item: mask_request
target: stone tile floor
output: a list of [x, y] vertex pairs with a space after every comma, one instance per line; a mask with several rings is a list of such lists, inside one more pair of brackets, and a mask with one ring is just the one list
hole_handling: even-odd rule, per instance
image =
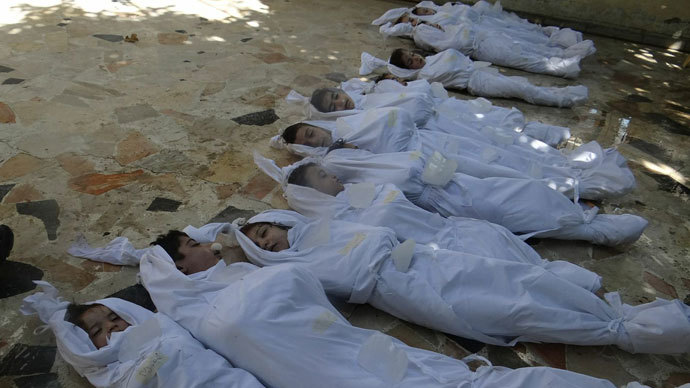
[[[142, 247], [163, 231], [286, 205], [277, 186], [253, 166], [251, 153], [254, 148], [284, 164], [295, 159], [268, 147], [267, 138], [301, 118], [299, 110], [287, 105], [283, 99], [292, 87], [304, 94], [356, 75], [362, 49], [384, 58], [393, 48], [412, 44], [395, 38], [384, 41], [369, 21], [402, 1], [270, 0], [159, 0], [5, 0], [0, 7], [0, 220], [16, 230], [16, 244], [9, 261], [0, 268], [0, 386], [35, 387], [77, 387], [89, 385], [57, 355], [51, 332], [32, 334], [41, 322], [19, 315], [20, 300], [31, 293], [30, 279], [42, 278], [58, 286], [66, 297], [79, 302], [102, 297], [118, 291], [135, 294], [136, 269], [91, 262], [69, 256], [65, 250], [81, 232], [94, 244], [102, 244], [117, 236], [126, 236]], [[619, 290], [627, 303], [648, 302], [656, 297], [685, 299], [690, 292], [690, 208], [688, 204], [690, 97], [688, 73], [679, 66], [686, 54], [591, 35], [599, 53], [585, 60], [579, 81], [590, 88], [590, 101], [575, 109], [537, 107], [511, 100], [494, 100], [497, 105], [520, 108], [528, 117], [573, 128], [569, 147], [594, 139], [606, 146], [616, 145], [628, 159], [639, 183], [633, 194], [601, 204], [606, 212], [633, 212], [649, 219], [650, 225], [639, 242], [623, 249], [602, 248], [579, 242], [535, 241], [533, 246], [547, 258], [567, 259], [602, 274], [607, 290]], [[690, 382], [690, 356], [632, 355], [612, 347], [584, 347], [549, 344], [521, 344], [511, 349], [488, 346], [479, 351], [500, 366], [548, 365], [607, 378], [618, 384], [637, 379], [654, 387], [671, 387]], [[400, 321], [367, 306], [340, 306], [354, 325], [382, 330], [410, 344], [461, 358], [469, 352], [450, 337]], [[530, 79], [545, 85], [567, 85], [575, 81], [527, 74]], [[139, 41], [127, 42], [134, 33]]]

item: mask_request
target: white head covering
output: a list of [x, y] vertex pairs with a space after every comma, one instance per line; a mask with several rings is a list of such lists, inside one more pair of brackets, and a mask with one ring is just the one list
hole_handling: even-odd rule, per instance
[[[272, 148], [279, 149], [286, 149], [292, 153], [304, 156], [318, 156], [325, 153], [325, 148], [321, 147], [316, 148], [299, 144], [290, 144], [286, 143], [282, 136], [285, 129], [281, 129], [278, 135], [275, 136], [270, 139], [269, 143]], [[317, 120], [310, 120], [304, 121], [302, 123], [318, 127], [332, 133], [336, 130], [336, 125], [335, 121]]]
[[359, 71], [360, 75], [366, 75], [381, 67], [386, 66], [389, 72], [400, 78], [409, 79], [416, 78], [421, 69], [404, 69], [394, 65], [389, 62], [375, 57], [367, 52], [363, 52], [361, 55], [361, 65]]
[[389, 22], [393, 22], [405, 14], [411, 11], [411, 8], [395, 8], [387, 11], [381, 16], [373, 21], [372, 20], [372, 25], [382, 25]]
[[302, 106], [304, 115], [309, 119], [322, 120], [328, 120], [353, 114], [359, 113], [358, 106], [362, 96], [349, 93], [345, 91], [355, 104], [355, 108], [356, 109], [330, 112], [321, 112], [312, 105], [309, 97], [304, 96], [292, 89], [285, 99], [288, 103], [293, 105]]
[[274, 160], [263, 157], [262, 155], [255, 151], [254, 154], [254, 160], [256, 164], [261, 170], [278, 183], [285, 189], [289, 177], [293, 170], [302, 165], [309, 163], [319, 163], [321, 158], [315, 157], [308, 157], [282, 168], [278, 167]]
[[[25, 298], [20, 310], [25, 315], [38, 314], [40, 319], [47, 324], [55, 334], [58, 349], [62, 357], [75, 368], [80, 375], [87, 376], [92, 383], [101, 386], [105, 386], [115, 383], [134, 369], [134, 359], [139, 351], [158, 337], [154, 336], [149, 336], [148, 340], [138, 344], [127, 340], [123, 333], [130, 332], [133, 326], [142, 324], [153, 317], [154, 313], [135, 304], [116, 298], [108, 298], [90, 302], [85, 304], [101, 304], [109, 308], [132, 326], [120, 333], [113, 333], [107, 345], [101, 348], [97, 349], [85, 331], [81, 328], [65, 320], [65, 314], [69, 303], [58, 296], [58, 290], [49, 283], [42, 281], [34, 281], [43, 290]], [[113, 367], [107, 365], [118, 362], [117, 366]]]

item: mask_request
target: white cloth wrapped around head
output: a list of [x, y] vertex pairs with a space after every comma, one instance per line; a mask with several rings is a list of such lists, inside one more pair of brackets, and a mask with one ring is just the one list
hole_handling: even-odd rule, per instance
[[[284, 150], [285, 149], [294, 154], [305, 156], [320, 156], [325, 154], [326, 149], [322, 147], [312, 147], [299, 144], [292, 144], [286, 143], [283, 137], [283, 133], [287, 128], [280, 130], [278, 135], [273, 137], [269, 140], [269, 144], [272, 148]], [[321, 128], [331, 133], [335, 132], [336, 126], [335, 121], [317, 120], [309, 120], [301, 122], [301, 123]]]
[[[65, 320], [66, 309], [70, 303], [63, 300], [58, 295], [58, 290], [49, 283], [42, 281], [35, 281], [42, 291], [25, 298], [20, 310], [25, 315], [38, 314], [40, 319], [50, 327], [55, 335], [58, 349], [62, 357], [69, 363], [82, 375], [89, 375], [89, 379], [98, 377], [100, 381], [116, 381], [117, 376], [104, 376], [117, 374], [115, 368], [111, 371], [107, 370], [100, 374], [98, 370], [116, 361], [125, 362], [130, 361], [132, 352], [136, 353], [137, 349], [132, 349], [131, 346], [138, 347], [130, 341], [123, 341], [123, 336], [117, 333], [113, 333], [107, 346], [97, 349], [86, 332], [81, 328]], [[108, 298], [86, 303], [87, 304], [101, 304], [107, 307], [132, 326], [141, 324], [153, 317], [152, 312], [137, 305], [117, 298]], [[125, 349], [121, 346], [126, 342], [130, 348]]]
[[390, 73], [398, 77], [405, 79], [411, 79], [416, 78], [421, 69], [407, 69], [401, 68], [381, 59], [375, 57], [367, 52], [363, 52], [361, 55], [361, 65], [359, 71], [360, 75], [366, 75], [381, 67], [386, 66]]
[[410, 8], [395, 8], [387, 11], [381, 16], [373, 21], [372, 20], [372, 25], [382, 25], [389, 22], [393, 22], [411, 10]]
[[352, 114], [358, 113], [357, 107], [357, 100], [361, 99], [361, 96], [353, 95], [345, 91], [355, 104], [355, 109], [329, 112], [322, 112], [317, 109], [311, 103], [311, 98], [302, 95], [294, 90], [291, 90], [289, 94], [287, 95], [286, 100], [289, 104], [294, 105], [301, 106], [304, 114], [307, 119], [324, 120], [328, 120]]
[[257, 166], [265, 173], [275, 181], [281, 184], [281, 185], [284, 190], [288, 183], [288, 179], [293, 170], [302, 165], [310, 163], [319, 163], [321, 158], [315, 157], [308, 157], [290, 165], [282, 168], [278, 167], [274, 160], [266, 158], [257, 152], [255, 150], [254, 155], [254, 160]]

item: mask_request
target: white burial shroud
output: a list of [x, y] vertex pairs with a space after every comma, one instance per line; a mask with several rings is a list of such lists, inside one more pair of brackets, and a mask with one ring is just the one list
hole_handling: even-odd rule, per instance
[[[631, 306], [622, 304], [616, 292], [607, 297], [615, 307], [610, 306], [591, 291], [537, 265], [478, 256], [417, 245], [411, 239], [399, 245], [392, 230], [324, 218], [308, 219], [295, 212], [283, 210], [267, 210], [248, 220], [248, 224], [265, 222], [288, 227], [287, 237], [290, 248], [276, 252], [261, 249], [237, 228], [232, 228], [236, 238], [251, 262], [264, 266], [297, 263], [305, 266], [318, 278], [329, 295], [345, 299], [352, 303], [368, 303], [395, 316], [429, 328], [493, 344], [510, 346], [518, 342], [549, 342], [588, 345], [615, 344], [630, 352], [678, 353], [690, 350], [690, 333], [689, 308], [678, 301], [658, 300], [645, 305]], [[200, 239], [214, 237], [187, 227], [185, 232]], [[574, 270], [564, 275], [574, 274], [577, 282], [583, 278]], [[597, 276], [586, 270], [581, 269], [590, 279]], [[657, 313], [659, 320], [649, 321]]]
[[489, 67], [492, 63], [479, 61], [474, 62], [455, 49], [447, 49], [437, 54], [425, 57], [426, 62], [423, 68], [414, 70], [401, 68], [366, 53], [362, 53], [361, 60], [360, 75], [367, 75], [379, 67], [386, 66], [391, 73], [399, 77], [407, 79], [426, 79], [430, 82], [441, 82], [446, 88], [459, 89], [466, 89], [473, 95], [488, 97], [513, 98], [518, 98], [533, 104], [549, 106], [570, 107], [585, 102], [588, 92], [586, 86], [548, 87], [536, 86], [523, 77], [513, 76], [509, 77], [498, 74], [498, 69]]
[[[323, 167], [346, 183], [370, 183], [379, 184], [392, 183], [399, 187], [410, 201], [418, 206], [446, 217], [455, 216], [482, 219], [504, 226], [524, 239], [534, 236], [591, 241], [603, 245], [616, 245], [633, 242], [639, 237], [648, 223], [642, 218], [632, 215], [597, 215], [597, 207], [585, 210], [577, 204], [537, 180], [502, 178], [485, 178], [481, 179], [456, 172], [445, 186], [430, 185], [422, 180], [427, 160], [420, 151], [376, 154], [360, 149], [339, 149], [331, 152], [320, 160]], [[279, 170], [283, 177], [287, 177], [294, 165]]]
[[478, 256], [525, 263], [541, 266], [589, 290], [596, 291], [600, 286], [600, 277], [592, 272], [564, 261], [550, 261], [542, 259], [530, 246], [504, 227], [486, 221], [461, 217], [444, 218], [437, 214], [429, 212], [411, 203], [397, 187], [391, 184], [379, 185], [369, 183], [345, 184], [345, 189], [336, 196], [327, 195], [312, 188], [288, 184], [285, 193], [289, 206], [309, 218], [328, 218], [373, 226], [392, 228], [400, 242], [411, 239], [418, 244], [427, 245], [435, 249], [445, 249]]
[[161, 313], [153, 313], [135, 304], [116, 298], [97, 300], [86, 304], [102, 304], [110, 309], [131, 325], [125, 331], [112, 333], [107, 345], [97, 350], [85, 330], [63, 319], [69, 303], [58, 297], [58, 291], [49, 283], [36, 281], [42, 291], [25, 298], [20, 311], [26, 315], [37, 314], [55, 334], [58, 349], [61, 356], [92, 384], [97, 387], [198, 387], [207, 386], [249, 388], [264, 387], [253, 376], [244, 370], [232, 367], [223, 357], [206, 348], [175, 322]]
[[455, 388], [468, 384], [478, 388], [502, 388], [567, 386], [587, 388], [614, 388], [611, 382], [567, 371], [549, 368], [525, 368], [514, 370], [508, 368], [483, 366], [473, 372], [461, 361], [435, 353], [410, 347], [380, 332], [352, 327], [328, 301], [318, 280], [301, 265], [280, 265], [259, 269], [243, 262], [226, 266], [222, 263], [203, 273], [188, 277], [179, 272], [163, 249], [158, 247], [146, 254], [142, 261], [142, 278], [157, 306], [176, 320], [201, 341], [240, 367], [251, 372], [271, 387], [339, 387], [343, 388], [424, 387]]
[[[338, 118], [334, 132], [332, 126], [321, 127], [331, 133], [334, 140], [340, 138], [363, 149], [376, 153], [386, 153], [408, 151], [421, 151], [426, 158], [437, 152], [458, 163], [458, 172], [479, 178], [502, 177], [540, 180], [549, 187], [571, 198], [599, 199], [627, 194], [635, 185], [634, 177], [626, 165], [625, 160], [615, 149], [603, 149], [594, 141], [577, 148], [567, 155], [545, 144], [513, 132], [493, 127], [485, 127], [481, 133], [467, 131], [468, 136], [451, 135], [437, 131], [418, 130], [407, 112], [398, 108], [377, 108], [355, 115]], [[308, 153], [310, 147], [293, 145], [292, 149], [302, 154]], [[325, 150], [315, 150], [312, 154], [323, 155]]]
[[473, 100], [460, 100], [449, 96], [443, 85], [437, 82], [430, 83], [424, 79], [420, 79], [409, 81], [404, 85], [395, 80], [388, 79], [382, 80], [375, 84], [354, 78], [341, 83], [341, 88], [350, 95], [395, 92], [403, 94], [410, 93], [424, 93], [430, 96], [434, 103], [434, 114], [420, 128], [439, 131], [451, 134], [464, 135], [479, 135], [484, 127], [498, 128], [528, 136], [532, 139], [525, 139], [525, 143], [530, 144], [533, 138], [554, 147], [571, 136], [568, 128], [535, 122], [526, 122], [522, 112], [514, 108], [508, 109], [492, 105], [490, 101], [480, 97]]

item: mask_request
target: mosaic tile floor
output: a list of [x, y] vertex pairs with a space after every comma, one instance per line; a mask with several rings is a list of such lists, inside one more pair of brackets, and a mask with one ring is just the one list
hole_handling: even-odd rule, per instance
[[[369, 21], [402, 1], [324, 0], [153, 1], [5, 0], [0, 9], [0, 219], [17, 233], [13, 252], [0, 269], [0, 387], [86, 387], [90, 385], [57, 356], [52, 333], [33, 334], [40, 323], [36, 317], [25, 318], [17, 311], [22, 299], [32, 292], [32, 279], [44, 279], [59, 287], [68, 299], [80, 302], [116, 293], [137, 296], [136, 269], [86, 261], [68, 255], [65, 251], [81, 232], [94, 244], [103, 244], [116, 236], [126, 236], [139, 246], [145, 246], [159, 232], [214, 220], [226, 220], [274, 207], [286, 208], [278, 186], [254, 167], [250, 153], [254, 148], [284, 164], [295, 160], [289, 154], [269, 149], [267, 140], [280, 129], [301, 119], [300, 112], [283, 100], [291, 88], [308, 95], [315, 87], [330, 86], [356, 75], [362, 50], [384, 57], [395, 47], [410, 47], [412, 42], [395, 39], [384, 40]], [[591, 35], [599, 53], [585, 60], [579, 81], [590, 88], [590, 101], [575, 109], [537, 107], [511, 100], [494, 100], [494, 104], [521, 109], [528, 118], [571, 127], [573, 136], [567, 148], [593, 139], [605, 146], [615, 145], [628, 158], [639, 184], [633, 194], [601, 204], [604, 211], [637, 213], [651, 222], [639, 242], [620, 250], [577, 242], [533, 241], [534, 246], [545, 258], [569, 260], [602, 274], [606, 290], [620, 290], [625, 302], [636, 304], [660, 297], [686, 299], [690, 291], [690, 211], [687, 185], [690, 138], [690, 80], [680, 65], [686, 54]], [[550, 344], [520, 344], [512, 349], [478, 345], [402, 322], [370, 307], [338, 305], [354, 325], [382, 330], [410, 344], [458, 357], [477, 349], [495, 364], [509, 366], [548, 365], [606, 378], [619, 385], [634, 380], [665, 388], [690, 382], [690, 356], [632, 355], [613, 347], [585, 347]], [[506, 74], [522, 74], [543, 85], [567, 85], [573, 81], [506, 70]]]

